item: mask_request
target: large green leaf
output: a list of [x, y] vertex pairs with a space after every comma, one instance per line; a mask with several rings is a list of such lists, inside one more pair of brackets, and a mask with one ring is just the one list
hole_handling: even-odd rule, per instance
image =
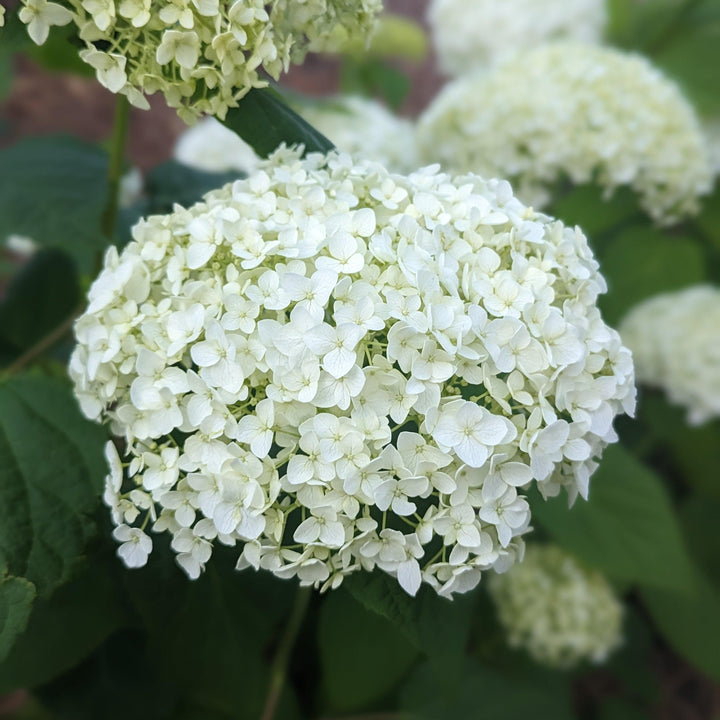
[[[238, 572], [234, 570], [233, 552], [218, 548], [203, 575], [196, 581], [190, 581], [173, 561], [171, 552], [158, 541], [147, 568], [125, 573], [126, 587], [146, 629], [148, 657], [157, 668], [162, 681], [174, 686], [192, 704], [206, 709], [208, 716], [228, 714], [236, 720], [257, 720], [261, 713], [270, 678], [269, 661], [284, 629], [295, 590], [293, 584], [277, 580], [268, 573]], [[292, 690], [288, 687], [282, 696], [279, 717], [291, 719], [296, 713]], [[302, 635], [296, 646], [303, 647]]]
[[717, 469], [720, 465], [720, 423], [716, 420], [700, 426], [688, 426], [687, 421], [687, 413], [685, 408], [679, 406], [671, 405], [661, 393], [643, 387], [640, 392], [638, 419], [644, 428], [649, 428], [651, 435], [649, 441], [665, 471], [670, 465], [688, 487], [695, 489], [710, 497], [720, 499], [720, 483], [718, 479]]
[[677, 16], [650, 51], [655, 62], [671, 76], [676, 79], [700, 111], [709, 114], [720, 113], [720, 95], [718, 91], [717, 69], [720, 65], [720, 2], [716, 0], [685, 0]]
[[376, 571], [372, 573], [356, 573], [345, 580], [344, 587], [367, 609], [387, 619], [417, 648], [421, 648], [415, 601], [402, 590], [395, 579], [380, 571]]
[[688, 498], [680, 507], [680, 519], [688, 545], [695, 559], [720, 591], [720, 534], [717, 528], [717, 521], [720, 516], [720, 499], [696, 495]]
[[25, 630], [31, 611], [36, 592], [33, 584], [24, 578], [20, 578], [12, 576], [5, 576], [0, 581], [0, 663], [4, 660], [12, 648], [18, 636]]
[[468, 658], [459, 671], [453, 669], [445, 670], [429, 662], [419, 667], [402, 690], [402, 708], [419, 720], [517, 720], [521, 718], [531, 718], [559, 720], [572, 720], [573, 716], [569, 684], [561, 674], [546, 672], [538, 669], [517, 667], [508, 671], [482, 665]]
[[679, 289], [705, 281], [705, 260], [701, 246], [691, 238], [668, 236], [659, 230], [648, 227], [639, 226], [626, 229], [614, 237], [603, 256], [601, 270], [608, 283], [608, 295], [601, 297], [601, 308], [610, 325], [617, 323], [633, 305], [655, 294]]
[[720, 592], [706, 578], [700, 578], [697, 582], [698, 589], [692, 595], [654, 588], [643, 588], [641, 595], [658, 628], [667, 641], [684, 657], [716, 681], [720, 680], [720, 652], [718, 652], [718, 642], [720, 638]]
[[331, 593], [324, 601], [319, 617], [318, 636], [323, 677], [323, 690], [329, 706], [328, 711], [339, 713], [363, 709], [386, 696], [406, 674], [418, 656], [418, 651], [396, 627], [385, 618], [367, 610], [343, 590]]
[[239, 106], [228, 111], [224, 124], [249, 144], [259, 157], [266, 157], [284, 142], [289, 146], [303, 144], [306, 152], [327, 152], [333, 148], [333, 144], [304, 120], [287, 105], [276, 91], [271, 88], [263, 89], [253, 89], [239, 102]]
[[0, 665], [0, 693], [23, 688], [32, 688], [45, 683], [76, 665], [104, 641], [106, 637], [124, 623], [127, 614], [118, 595], [116, 578], [102, 562], [109, 560], [104, 553], [91, 563], [84, 563], [77, 576], [60, 588], [51, 597], [36, 601], [26, 630], [17, 641], [9, 655]]
[[59, 250], [49, 249], [37, 252], [12, 280], [0, 305], [0, 362], [11, 359], [15, 355], [31, 346], [69, 318], [78, 307], [81, 295], [76, 267], [70, 258]]
[[69, 390], [61, 382], [42, 377], [24, 376], [0, 383], [0, 552], [5, 558], [10, 574], [26, 578], [37, 585], [39, 595], [46, 595], [69, 577], [72, 567], [84, 553], [85, 544], [94, 527], [89, 515], [98, 504], [105, 467], [103, 456], [104, 430], [83, 418]]
[[612, 234], [631, 222], [644, 218], [644, 214], [639, 205], [636, 194], [630, 189], [625, 187], [618, 188], [609, 198], [605, 196], [605, 190], [598, 184], [592, 183], [579, 186], [573, 186], [555, 194], [548, 209], [548, 213], [561, 220], [567, 225], [579, 225], [587, 236], [594, 251], [601, 256], [605, 244]]
[[691, 593], [696, 577], [694, 567], [688, 555], [671, 502], [659, 478], [618, 444], [607, 449], [591, 482], [588, 502], [579, 499], [570, 510], [567, 506], [567, 499], [562, 496], [544, 502], [536, 494], [533, 499], [533, 518], [555, 541], [614, 580], [645, 586]]
[[460, 660], [470, 635], [471, 627], [479, 596], [477, 592], [466, 593], [451, 600], [440, 597], [429, 585], [423, 585], [415, 597], [410, 597], [400, 586], [394, 578], [378, 570], [372, 573], [358, 573], [346, 579], [343, 585], [355, 599], [367, 609], [389, 621], [397, 630], [403, 634], [408, 642], [434, 661], [451, 664]]
[[92, 271], [97, 256], [108, 243], [100, 231], [100, 222], [108, 191], [107, 174], [107, 155], [97, 147], [71, 138], [61, 137], [49, 137], [23, 140], [0, 151], [0, 238], [15, 233], [30, 237], [43, 246], [59, 248], [72, 255], [84, 272]]

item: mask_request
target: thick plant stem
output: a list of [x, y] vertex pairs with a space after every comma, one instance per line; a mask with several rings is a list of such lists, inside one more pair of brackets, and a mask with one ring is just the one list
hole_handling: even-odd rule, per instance
[[312, 591], [310, 587], [300, 587], [297, 593], [290, 617], [279, 645], [272, 665], [270, 681], [264, 709], [261, 716], [260, 720], [273, 720], [277, 706], [286, 679], [288, 661], [310, 601]]
[[122, 174], [128, 130], [130, 105], [126, 95], [117, 95], [115, 114], [108, 172], [108, 197], [102, 218], [102, 232], [107, 238], [112, 239], [114, 235], [118, 211], [119, 191]]

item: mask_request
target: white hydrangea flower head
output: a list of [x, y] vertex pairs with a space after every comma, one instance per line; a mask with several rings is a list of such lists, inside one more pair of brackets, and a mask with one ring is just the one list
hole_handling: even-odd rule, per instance
[[228, 108], [236, 107], [239, 99], [252, 88], [267, 85], [263, 72], [276, 80], [293, 62], [301, 62], [309, 46], [320, 47], [339, 30], [362, 37], [369, 35], [382, 5], [382, 0], [211, 0], [61, 0], [21, 0], [20, 16], [34, 42], [44, 44], [52, 26], [74, 22], [85, 45], [79, 56], [95, 69], [99, 82], [112, 92], [124, 94], [135, 106], [148, 108], [146, 96], [160, 91], [186, 121], [192, 122], [203, 113], [224, 118]]
[[447, 74], [454, 77], [470, 73], [478, 69], [487, 68], [514, 55], [523, 50], [561, 39], [591, 44], [600, 42], [607, 22], [606, 2], [601, 0], [511, 0], [431, 0], [427, 16], [440, 68]]
[[[396, 172], [411, 172], [420, 166], [413, 124], [408, 120], [395, 116], [378, 101], [354, 96], [341, 97], [332, 100], [299, 106], [295, 108], [307, 121], [332, 141], [340, 151], [373, 160]], [[182, 134], [175, 148], [175, 158], [186, 165], [210, 172], [236, 171], [251, 174], [260, 160], [251, 147], [234, 133], [213, 118], [207, 118]]]
[[111, 247], [75, 328], [78, 343], [69, 368], [84, 414], [109, 425], [128, 444], [124, 466], [112, 445], [105, 498], [117, 525], [144, 532], [119, 531], [123, 558], [135, 566], [150, 550], [143, 528], [171, 533], [180, 564], [192, 579], [200, 574], [216, 542], [239, 547], [238, 568], [253, 566], [324, 589], [337, 586], [351, 572], [381, 568], [413, 595], [424, 580], [445, 596], [474, 588], [484, 570], [508, 567], [522, 549], [531, 514], [522, 491], [535, 481], [544, 494], [587, 495], [589, 478], [605, 445], [617, 439], [612, 426], [616, 413], [634, 411], [633, 364], [617, 333], [603, 323], [595, 301], [606, 286], [582, 233], [522, 205], [506, 183], [469, 176], [453, 178], [430, 167], [408, 176], [392, 174], [376, 163], [335, 153], [325, 156], [281, 148], [251, 176], [208, 194], [200, 204], [139, 222], [121, 254]]
[[551, 667], [568, 668], [583, 662], [602, 663], [622, 642], [622, 605], [612, 588], [600, 572], [583, 567], [576, 558], [558, 547], [528, 544], [523, 562], [516, 564], [503, 574], [496, 574], [490, 580], [488, 587], [509, 643], [513, 647], [525, 649], [537, 662]]
[[339, 150], [357, 157], [364, 157], [380, 163], [392, 172], [407, 173], [415, 171], [421, 164], [417, 148], [414, 125], [410, 120], [396, 116], [381, 103], [376, 100], [357, 96], [339, 96], [331, 100], [301, 106], [297, 109], [307, 121], [332, 141]]
[[219, 173], [233, 171], [247, 175], [253, 172], [260, 160], [250, 145], [214, 118], [205, 118], [194, 126], [185, 131], [179, 138], [175, 147], [174, 156], [177, 161], [202, 171]]
[[554, 185], [568, 180], [575, 184], [596, 182], [610, 194], [616, 187], [629, 186], [636, 192], [644, 209], [655, 221], [668, 223], [699, 210], [698, 198], [712, 188], [706, 145], [696, 114], [677, 87], [645, 58], [609, 48], [559, 42], [526, 52], [488, 72], [461, 78], [447, 85], [420, 119], [417, 137], [424, 162], [440, 162], [446, 170], [504, 177], [512, 181], [520, 198], [540, 208], [550, 200]]
[[621, 324], [621, 335], [635, 357], [638, 381], [664, 390], [670, 401], [687, 409], [688, 423], [698, 425], [720, 416], [720, 288], [702, 285], [675, 292], [658, 295], [641, 302], [630, 311]]
[[720, 120], [706, 121], [703, 126], [708, 148], [711, 169], [716, 179], [720, 176]]

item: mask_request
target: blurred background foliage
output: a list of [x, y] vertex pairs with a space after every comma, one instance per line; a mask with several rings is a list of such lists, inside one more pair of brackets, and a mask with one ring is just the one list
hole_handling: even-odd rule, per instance
[[[0, 97], [4, 99], [0, 156], [0, 236], [30, 237], [39, 248], [28, 255], [4, 248], [0, 258], [0, 650], [0, 694], [27, 690], [31, 697], [15, 712], [17, 718], [202, 718], [206, 720], [260, 717], [271, 660], [287, 619], [295, 588], [262, 573], [235, 574], [232, 558], [219, 556], [198, 581], [188, 582], [174, 564], [168, 548], [158, 548], [146, 569], [127, 572], [115, 558], [109, 522], [100, 499], [105, 431], [81, 418], [63, 370], [71, 347], [67, 332], [107, 244], [127, 242], [131, 225], [143, 214], [168, 212], [174, 203], [189, 204], [234, 176], [197, 171], [170, 160], [146, 170], [142, 191], [121, 211], [111, 238], [99, 231], [107, 197], [108, 145], [58, 134], [28, 138], [14, 99], [18, 77], [30, 67], [88, 77], [67, 27], [37, 49], [11, 15], [0, 37]], [[541, 668], [520, 651], [508, 649], [484, 586], [449, 603], [425, 586], [414, 600], [386, 576], [352, 577], [338, 590], [314, 598], [294, 652], [277, 718], [393, 718], [514, 720], [520, 718], [623, 720], [720, 717], [720, 532], [720, 421], [689, 428], [682, 410], [670, 405], [661, 393], [642, 388], [637, 419], [620, 421], [621, 444], [608, 449], [591, 485], [591, 502], [578, 502], [569, 512], [564, 496], [545, 503], [533, 497], [534, 539], [554, 541], [606, 575], [625, 601], [624, 643], [606, 665], [557, 672]], [[628, 190], [607, 199], [592, 185], [558, 191], [549, 212], [586, 230], [610, 288], [601, 305], [608, 322], [615, 325], [634, 304], [655, 294], [704, 282], [720, 284], [720, 189], [717, 184], [696, 218], [668, 228], [653, 228]], [[720, 0], [610, 0], [609, 43], [647, 55], [681, 85], [704, 119], [720, 121]], [[378, 97], [407, 115], [416, 112], [441, 84], [421, 19], [423, 3], [390, 3], [399, 13], [384, 23], [368, 54], [354, 41], [341, 58], [316, 58], [288, 78], [291, 98], [310, 86]], [[14, 372], [30, 354], [35, 362], [30, 371]], [[172, 121], [164, 131], [172, 141], [179, 127]], [[248, 111], [246, 122], [263, 121]], [[150, 113], [160, 123], [168, 116]]]

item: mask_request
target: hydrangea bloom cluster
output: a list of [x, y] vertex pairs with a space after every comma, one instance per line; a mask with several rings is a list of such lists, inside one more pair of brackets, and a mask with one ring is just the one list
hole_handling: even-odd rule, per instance
[[688, 289], [659, 295], [642, 302], [630, 311], [621, 324], [621, 335], [634, 355], [639, 381], [661, 388], [667, 393], [670, 401], [686, 408], [689, 424], [698, 425], [720, 416], [720, 289], [712, 286], [695, 286]]
[[276, 79], [293, 62], [300, 62], [309, 44], [321, 47], [338, 28], [362, 37], [370, 32], [383, 0], [168, 0], [63, 0], [57, 3], [46, 0], [22, 0], [20, 19], [27, 25], [30, 36], [38, 44], [45, 43], [51, 26], [75, 23], [85, 47], [80, 53], [81, 58], [95, 69], [99, 81], [112, 92], [124, 94], [137, 107], [147, 107], [146, 95], [162, 91], [168, 103], [190, 122], [203, 113], [222, 117], [251, 88], [267, 84], [260, 74], [261, 70]]
[[604, 0], [574, 0], [570, 3], [563, 0], [503, 0], [499, 2], [491, 0], [432, 0], [427, 16], [441, 69], [450, 76], [459, 76], [481, 68], [486, 68], [513, 55], [522, 50], [560, 39], [565, 39], [589, 44], [600, 42], [606, 22], [606, 9]]
[[[379, 102], [361, 97], [348, 96], [337, 98], [330, 102], [325, 101], [296, 107], [306, 120], [332, 141], [340, 151], [377, 161], [394, 172], [410, 172], [420, 166], [414, 128], [410, 121], [396, 117]], [[249, 174], [256, 168], [259, 159], [251, 147], [234, 133], [211, 117], [189, 129], [181, 136], [176, 147], [175, 156], [179, 161], [202, 170], [218, 172], [236, 170]]]
[[105, 421], [128, 443], [126, 465], [109, 445], [111, 468], [104, 499], [112, 508], [121, 555], [131, 567], [144, 564], [153, 544], [145, 529], [170, 532], [179, 563], [193, 579], [203, 570], [215, 542], [240, 546], [238, 568], [257, 567], [322, 588], [336, 587], [349, 572], [381, 568], [411, 594], [425, 581], [446, 596], [473, 588], [484, 569], [508, 567], [520, 551], [531, 513], [522, 492], [534, 479], [545, 495], [585, 493], [603, 446], [615, 440], [613, 416], [634, 410], [633, 364], [617, 333], [604, 324], [595, 303], [606, 287], [582, 233], [522, 205], [506, 183], [472, 176], [452, 178], [431, 167], [407, 176], [390, 174], [379, 164], [336, 154], [302, 156], [282, 147], [252, 175], [208, 194], [200, 204], [139, 222], [123, 253], [110, 249], [75, 330], [78, 342], [69, 366], [81, 407], [88, 417]]
[[620, 645], [622, 637], [622, 605], [604, 576], [598, 572], [583, 567], [574, 557], [558, 547], [529, 544], [523, 562], [513, 567], [506, 573], [493, 576], [488, 587], [511, 646], [524, 649], [539, 663], [554, 667], [570, 667], [584, 661], [602, 662]]
[[669, 222], [698, 210], [698, 197], [710, 190], [711, 176], [704, 139], [696, 114], [675, 85], [642, 57], [607, 48], [561, 43], [530, 50], [486, 73], [461, 78], [447, 86], [422, 117], [418, 130], [420, 151], [426, 162], [440, 162], [449, 170], [510, 178], [522, 199], [540, 208], [549, 201], [554, 184], [568, 180], [576, 184], [597, 182], [609, 192], [619, 186], [630, 186], [639, 196], [641, 204], [655, 220]]

